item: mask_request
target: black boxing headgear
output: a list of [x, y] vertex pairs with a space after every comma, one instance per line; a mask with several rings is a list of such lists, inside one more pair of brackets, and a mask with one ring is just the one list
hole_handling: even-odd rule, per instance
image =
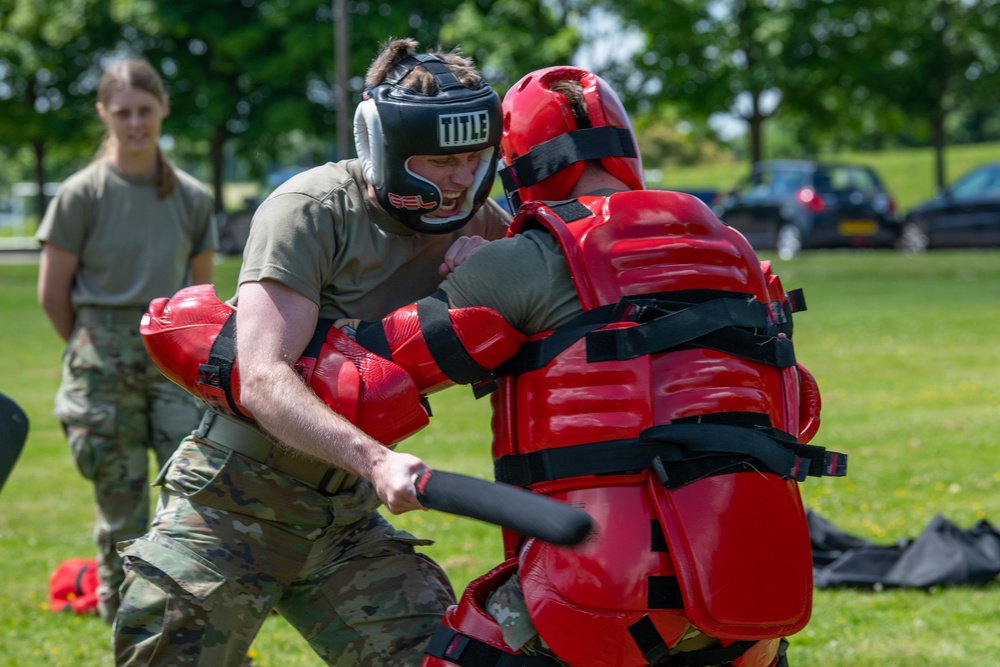
[[[474, 88], [467, 88], [440, 58], [429, 54], [417, 54], [404, 57], [380, 84], [365, 90], [363, 98], [355, 113], [354, 130], [356, 148], [367, 180], [374, 187], [380, 204], [388, 213], [411, 229], [426, 233], [447, 233], [462, 227], [482, 205], [489, 195], [495, 175], [501, 131], [500, 101], [496, 92], [482, 79]], [[445, 218], [427, 218], [442, 204], [442, 193], [436, 185], [408, 170], [408, 160], [415, 155], [447, 155], [482, 151], [482, 157], [459, 214]], [[435, 95], [425, 95], [399, 84], [417, 66], [424, 68], [436, 78], [439, 89]]]

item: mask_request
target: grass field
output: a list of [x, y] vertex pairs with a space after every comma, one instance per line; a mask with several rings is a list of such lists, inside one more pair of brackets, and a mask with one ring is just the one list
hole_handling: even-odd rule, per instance
[[[995, 333], [1000, 320], [1000, 252], [948, 252], [909, 257], [890, 251], [806, 252], [791, 262], [774, 261], [786, 289], [804, 287], [809, 309], [796, 317], [797, 357], [814, 372], [824, 395], [823, 426], [814, 442], [851, 455], [848, 478], [810, 480], [801, 487], [808, 505], [843, 529], [883, 544], [917, 535], [934, 515], [943, 514], [965, 528], [980, 518], [1000, 521], [1000, 353]], [[35, 302], [36, 265], [0, 265], [0, 389], [26, 407], [32, 422], [30, 439], [15, 471], [0, 495], [0, 667], [58, 666], [87, 667], [110, 666], [108, 629], [95, 618], [51, 614], [46, 607], [48, 573], [63, 559], [89, 555], [93, 512], [89, 486], [74, 471], [66, 444], [49, 408], [58, 383], [61, 346]], [[817, 591], [811, 625], [792, 639], [792, 667], [978, 667], [995, 664], [1000, 648], [1000, 585], [920, 591]], [[489, 406], [460, 387], [433, 396], [433, 424], [403, 446], [439, 468], [489, 477]], [[437, 541], [427, 552], [444, 565], [457, 589], [500, 561], [499, 533], [489, 526], [428, 511], [399, 516], [396, 524]], [[254, 646], [257, 667], [318, 667], [322, 664], [281, 618], [271, 617]], [[225, 259], [217, 270], [220, 295], [231, 293], [238, 260]]]

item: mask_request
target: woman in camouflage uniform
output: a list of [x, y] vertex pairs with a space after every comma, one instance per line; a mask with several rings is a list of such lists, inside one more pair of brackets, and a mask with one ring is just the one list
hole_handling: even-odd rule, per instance
[[128, 60], [111, 63], [100, 81], [96, 109], [108, 135], [93, 162], [64, 181], [47, 210], [37, 236], [42, 246], [38, 287], [39, 301], [57, 333], [66, 341], [62, 384], [56, 398], [55, 413], [63, 424], [79, 472], [94, 485], [97, 508], [95, 540], [98, 547], [100, 615], [110, 624], [118, 605], [118, 589], [124, 577], [116, 543], [140, 536], [148, 526], [148, 449], [154, 449], [159, 466], [164, 465], [181, 439], [197, 426], [199, 416], [193, 399], [161, 375], [146, 355], [138, 330], [139, 320], [151, 299], [170, 295], [190, 283], [211, 282], [213, 255], [218, 244], [210, 194], [204, 185], [169, 162], [159, 148], [161, 125], [170, 108], [161, 78], [145, 60]]

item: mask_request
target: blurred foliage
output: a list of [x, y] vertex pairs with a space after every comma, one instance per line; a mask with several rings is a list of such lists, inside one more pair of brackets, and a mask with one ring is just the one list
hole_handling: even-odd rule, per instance
[[[0, 180], [60, 181], [91, 158], [103, 131], [93, 110], [96, 82], [108, 58], [144, 55], [162, 72], [172, 99], [172, 113], [164, 125], [172, 158], [221, 191], [227, 181], [257, 179], [280, 165], [315, 163], [353, 152], [353, 146], [336, 147], [337, 136], [350, 136], [350, 128], [337, 128], [338, 118], [351, 122], [367, 66], [388, 38], [412, 36], [426, 49], [455, 47], [471, 57], [501, 94], [529, 70], [559, 64], [579, 64], [599, 73], [620, 93], [638, 131], [646, 167], [670, 168], [710, 161], [922, 146], [936, 147], [937, 181], [948, 180], [943, 153], [947, 143], [1000, 140], [1000, 113], [992, 100], [999, 83], [1000, 0], [793, 0], [499, 0], [413, 0], [0, 0], [0, 149], [7, 165]], [[343, 6], [348, 37], [346, 82], [336, 76], [337, 6]], [[743, 132], [722, 131], [725, 118]]]

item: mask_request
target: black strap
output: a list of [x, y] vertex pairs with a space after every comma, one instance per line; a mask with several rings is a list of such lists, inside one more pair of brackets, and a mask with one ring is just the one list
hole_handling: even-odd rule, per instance
[[807, 310], [807, 304], [804, 296], [804, 292], [802, 288], [799, 288], [790, 290], [786, 293], [787, 301], [787, 305], [791, 312], [799, 312]]
[[74, 582], [74, 593], [78, 596], [84, 595], [82, 584], [84, 577], [92, 567], [91, 562], [83, 563], [78, 570]]
[[335, 320], [322, 318], [317, 321], [317, 328], [301, 356], [307, 358], [317, 358], [322, 347], [325, 341], [330, 328], [334, 325]]
[[232, 371], [236, 354], [236, 310], [229, 315], [212, 344], [207, 361], [203, 364], [199, 364], [199, 384], [203, 384], [216, 387], [222, 390], [227, 402], [229, 409], [233, 414], [244, 417], [249, 417], [240, 410], [232, 391]]
[[732, 662], [741, 656], [758, 642], [750, 640], [737, 641], [725, 647], [684, 652], [678, 652], [657, 664], [657, 667], [726, 667], [731, 666]]
[[540, 656], [517, 655], [504, 652], [488, 644], [443, 625], [439, 625], [425, 650], [425, 654], [462, 667], [558, 667], [561, 663], [551, 658]]
[[827, 451], [822, 447], [800, 444], [778, 430], [753, 429], [722, 424], [675, 424], [652, 427], [642, 432], [638, 438], [582, 444], [548, 449], [517, 455], [511, 454], [500, 457], [494, 463], [496, 479], [509, 484], [527, 486], [546, 481], [590, 475], [626, 474], [639, 472], [655, 465], [662, 465], [669, 475], [670, 466], [707, 456], [734, 455], [749, 457], [758, 461], [782, 478], [802, 481], [808, 476], [842, 476], [846, 474], [847, 455]]
[[644, 616], [629, 627], [629, 632], [637, 646], [642, 652], [650, 667], [697, 667], [728, 666], [758, 642], [752, 640], [737, 641], [725, 647], [706, 649], [670, 654], [670, 650], [648, 615]]
[[669, 648], [647, 614], [627, 628], [629, 633], [647, 661], [649, 665], [656, 665], [669, 656]]
[[491, 376], [490, 371], [477, 363], [466, 350], [453, 327], [449, 313], [448, 303], [432, 296], [422, 299], [416, 303], [418, 318], [422, 336], [435, 363], [446, 376], [457, 384], [469, 384]]
[[365, 348], [375, 354], [391, 361], [393, 360], [391, 349], [383, 326], [380, 321], [370, 322], [360, 321], [356, 329], [355, 336], [355, 341]]
[[543, 338], [526, 342], [515, 355], [495, 369], [496, 375], [517, 375], [543, 368], [574, 343], [590, 332], [608, 324], [616, 306], [612, 304], [599, 307], [581, 314], [554, 330], [550, 335]]
[[401, 59], [384, 79], [383, 83], [398, 85], [416, 66], [421, 66], [434, 76], [439, 86], [443, 90], [460, 87], [464, 85], [450, 69], [445, 62], [435, 55], [423, 53], [425, 54], [411, 54]]
[[[793, 344], [789, 336], [791, 329], [790, 312], [776, 302], [766, 304], [755, 300], [748, 294], [698, 290], [623, 297], [616, 303], [599, 307], [584, 313], [552, 331], [550, 336], [525, 343], [516, 355], [496, 369], [496, 375], [518, 375], [545, 367], [580, 338], [587, 337], [587, 362], [623, 360], [689, 346], [703, 347], [777, 367], [788, 367], [796, 364]], [[597, 331], [606, 325], [618, 321], [637, 322], [636, 326]]]
[[530, 187], [561, 170], [577, 162], [608, 157], [637, 157], [631, 133], [627, 129], [608, 126], [582, 129], [563, 134], [536, 146], [530, 152], [516, 158], [511, 165], [499, 171], [504, 188], [508, 192], [524, 187]]
[[[725, 332], [725, 336], [717, 336], [711, 342], [726, 349], [721, 350], [741, 357], [781, 367], [796, 365], [791, 339], [778, 336], [769, 305], [752, 299], [734, 298], [718, 298], [706, 302], [694, 304], [680, 310], [669, 312], [632, 327], [592, 332], [587, 334], [587, 358], [589, 362], [630, 359], [645, 355], [658, 353], [697, 341], [701, 343], [705, 336]], [[733, 326], [762, 332], [734, 330]], [[628, 303], [627, 297], [618, 303]]]
[[664, 553], [668, 552], [668, 544], [660, 522], [656, 519], [650, 519], [650, 526], [651, 531], [650, 536], [650, 551], [655, 552]]
[[576, 199], [563, 201], [545, 202], [546, 206], [561, 219], [565, 222], [568, 223], [594, 216], [592, 211], [581, 203]]
[[683, 609], [683, 601], [678, 580], [673, 576], [648, 576], [647, 581], [647, 608], [652, 609]]
[[[454, 329], [450, 317], [447, 296], [441, 289], [437, 292], [416, 302], [417, 314], [421, 335], [436, 365], [448, 378], [458, 384], [474, 384], [493, 377], [490, 371], [477, 363], [468, 353]], [[394, 360], [382, 321], [360, 323], [355, 334], [355, 341], [370, 351], [386, 359]]]

